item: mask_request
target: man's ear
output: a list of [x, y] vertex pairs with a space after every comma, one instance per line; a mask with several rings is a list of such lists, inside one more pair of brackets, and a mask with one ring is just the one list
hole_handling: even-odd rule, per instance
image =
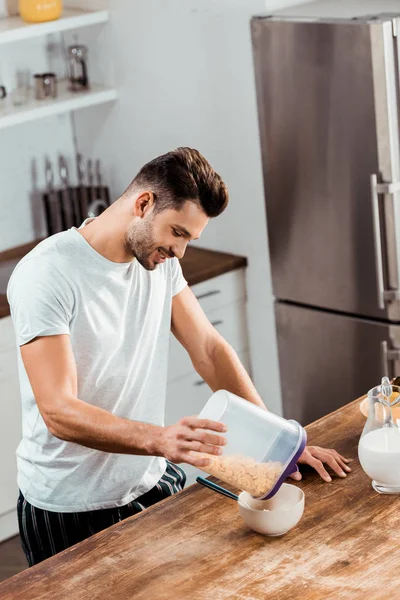
[[154, 196], [153, 192], [149, 191], [144, 191], [139, 193], [134, 201], [133, 211], [135, 216], [140, 217], [138, 218], [143, 218], [150, 212], [154, 205]]

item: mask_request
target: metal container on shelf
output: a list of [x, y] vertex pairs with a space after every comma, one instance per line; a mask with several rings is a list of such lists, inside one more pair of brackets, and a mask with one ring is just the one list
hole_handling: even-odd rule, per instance
[[0, 85], [0, 109], [4, 108], [5, 104], [5, 100], [7, 96], [7, 92], [5, 87], [4, 85]]
[[57, 98], [57, 79], [55, 73], [37, 73], [34, 75], [35, 85], [35, 98], [38, 100], [43, 100], [47, 98]]
[[89, 83], [87, 67], [87, 47], [79, 44], [74, 44], [68, 47], [68, 64], [70, 88], [73, 91], [83, 91], [89, 89]]

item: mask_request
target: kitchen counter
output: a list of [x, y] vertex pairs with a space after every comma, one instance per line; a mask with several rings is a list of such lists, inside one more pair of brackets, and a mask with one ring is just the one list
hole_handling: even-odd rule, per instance
[[[194, 247], [188, 247], [184, 257], [181, 261], [182, 269], [185, 277], [190, 285], [196, 284], [239, 268], [243, 268], [247, 265], [247, 261], [246, 257]], [[9, 278], [15, 266], [21, 258], [37, 245], [41, 240], [35, 241], [6, 251], [0, 252], [0, 318], [10, 315], [10, 311], [6, 296], [6, 289]]]
[[399, 571], [400, 539], [398, 534], [399, 512], [399, 498], [395, 496], [380, 496], [372, 490], [370, 481], [361, 469], [357, 457], [357, 444], [365, 421], [357, 400], [307, 427], [310, 444], [333, 447], [353, 460], [352, 473], [344, 480], [337, 478], [330, 484], [323, 483], [313, 471], [303, 469], [304, 479], [300, 484], [306, 495], [305, 513], [299, 525], [281, 538], [267, 538], [249, 530], [241, 520], [235, 502], [212, 492], [196, 484], [140, 514], [123, 521], [52, 558], [0, 584], [0, 599], [5, 600], [91, 600], [99, 599], [116, 600], [172, 599], [213, 600], [233, 599], [242, 600], [348, 600], [366, 598], [370, 600], [398, 598], [400, 579]]

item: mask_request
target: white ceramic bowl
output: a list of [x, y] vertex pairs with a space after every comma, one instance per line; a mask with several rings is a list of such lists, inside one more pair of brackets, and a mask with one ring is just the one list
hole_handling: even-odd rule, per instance
[[[239, 496], [239, 500], [238, 505], [240, 514], [247, 525], [255, 531], [261, 534], [269, 536], [279, 536], [285, 534], [299, 523], [304, 511], [305, 500], [303, 490], [291, 484], [284, 483], [273, 497], [268, 500], [258, 500], [254, 498], [246, 492], [242, 492]], [[244, 505], [240, 504], [240, 500], [246, 503], [251, 508], [246, 508]]]

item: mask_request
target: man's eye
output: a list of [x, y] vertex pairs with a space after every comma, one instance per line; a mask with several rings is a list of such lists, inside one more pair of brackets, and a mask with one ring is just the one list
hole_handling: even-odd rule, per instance
[[173, 235], [176, 237], [182, 237], [181, 235], [177, 230], [173, 229]]

